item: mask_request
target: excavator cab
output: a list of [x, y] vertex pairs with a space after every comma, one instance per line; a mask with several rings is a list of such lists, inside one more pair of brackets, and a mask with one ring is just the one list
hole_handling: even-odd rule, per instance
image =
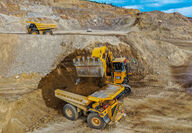
[[113, 61], [114, 77], [114, 83], [119, 84], [128, 84], [129, 80], [128, 78], [130, 74], [131, 76], [130, 70], [128, 64], [126, 60], [126, 58], [117, 58]]

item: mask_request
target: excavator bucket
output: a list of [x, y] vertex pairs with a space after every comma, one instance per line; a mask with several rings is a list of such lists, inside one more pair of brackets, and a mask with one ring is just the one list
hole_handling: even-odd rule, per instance
[[99, 58], [83, 57], [78, 57], [75, 59], [73, 59], [73, 62], [76, 68], [77, 73], [78, 77], [103, 77], [104, 75], [103, 63], [101, 62]]

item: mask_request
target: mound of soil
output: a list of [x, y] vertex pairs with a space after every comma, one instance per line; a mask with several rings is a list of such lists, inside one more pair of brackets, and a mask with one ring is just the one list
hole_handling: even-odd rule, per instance
[[192, 94], [192, 64], [191, 60], [192, 62], [192, 57], [190, 57], [183, 65], [177, 66], [171, 66], [171, 70], [172, 74], [173, 77], [175, 82], [180, 84], [183, 87], [190, 93]]
[[54, 91], [57, 89], [63, 89], [63, 90], [71, 92], [82, 95], [87, 96], [100, 89], [98, 86], [98, 81], [100, 81], [100, 79], [92, 78], [84, 78], [80, 79], [80, 81], [77, 85], [76, 81], [78, 78], [76, 72], [75, 65], [74, 67], [72, 59], [79, 55], [84, 56], [89, 54], [87, 51], [83, 50], [78, 50], [76, 51], [65, 58], [57, 67], [57, 68], [50, 73], [41, 80], [39, 84], [38, 88], [42, 89], [42, 94], [46, 104], [49, 107], [57, 109], [61, 109], [65, 103], [65, 102], [55, 97]]
[[[38, 90], [34, 91], [32, 93], [26, 94], [20, 99], [16, 101], [10, 102], [7, 101], [3, 99], [0, 100], [0, 133], [2, 130], [2, 133], [22, 133], [34, 130], [34, 129], [45, 126], [48, 122], [53, 121], [57, 118], [55, 117], [59, 115], [58, 112], [53, 109], [47, 107], [45, 104], [41, 94], [41, 90]], [[60, 117], [61, 119], [64, 117]]]

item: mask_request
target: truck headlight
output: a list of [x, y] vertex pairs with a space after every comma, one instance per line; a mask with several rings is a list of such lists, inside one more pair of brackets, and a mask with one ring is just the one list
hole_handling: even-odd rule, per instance
[[116, 79], [121, 79], [121, 77], [120, 76], [116, 76]]

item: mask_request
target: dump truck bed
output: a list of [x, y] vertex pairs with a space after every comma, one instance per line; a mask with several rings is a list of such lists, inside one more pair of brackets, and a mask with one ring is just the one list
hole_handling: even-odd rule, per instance
[[109, 84], [108, 84], [106, 88], [102, 90], [97, 91], [92, 94], [89, 96], [88, 97], [89, 100], [96, 101], [98, 102], [99, 101], [112, 100], [120, 94], [124, 89], [124, 87], [119, 85]]
[[58, 90], [55, 90], [55, 96], [60, 99], [66, 102], [74, 105], [85, 111], [87, 110], [86, 105], [90, 104], [89, 103], [89, 99], [88, 101], [87, 97], [77, 94], [66, 91], [60, 89], [56, 89]]
[[124, 87], [119, 85], [111, 84], [109, 84], [103, 88], [100, 89], [102, 90], [99, 90], [90, 95], [86, 97], [78, 94], [73, 93], [59, 89], [58, 88], [55, 92], [55, 96], [60, 99], [61, 99], [66, 102], [70, 103], [76, 106], [85, 111], [86, 111], [86, 106], [90, 104], [92, 102], [96, 102], [108, 100], [112, 100], [117, 96], [123, 91], [124, 91]]
[[52, 24], [40, 23], [35, 22], [27, 21], [27, 23], [34, 24], [35, 24], [38, 30], [51, 29], [55, 29], [56, 28], [56, 24]]

